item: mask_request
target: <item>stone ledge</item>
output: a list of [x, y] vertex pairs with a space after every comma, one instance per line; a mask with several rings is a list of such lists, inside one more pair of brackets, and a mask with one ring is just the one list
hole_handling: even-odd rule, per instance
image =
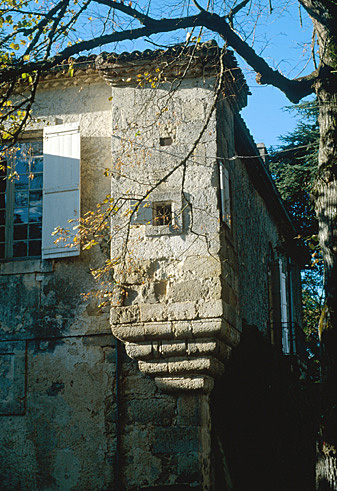
[[235, 311], [225, 302], [221, 299], [209, 300], [166, 303], [158, 303], [148, 304], [144, 303], [127, 306], [115, 306], [111, 308], [111, 324], [123, 324], [145, 322], [158, 322], [180, 320], [207, 319], [211, 319], [220, 317], [224, 317], [235, 326], [237, 322], [237, 316]]
[[206, 376], [197, 376], [183, 377], [155, 377], [155, 382], [157, 386], [161, 391], [170, 393], [171, 392], [188, 391], [192, 390], [195, 391], [199, 391], [206, 394], [212, 391], [214, 385], [214, 381], [212, 377]]
[[179, 358], [167, 360], [160, 360], [148, 362], [146, 361], [139, 361], [138, 364], [139, 368], [143, 373], [154, 376], [159, 375], [179, 374], [190, 375], [205, 374], [213, 376], [218, 376], [222, 374], [224, 370], [224, 365], [215, 358], [210, 356], [208, 357], [201, 357], [188, 359], [184, 358]]
[[126, 353], [132, 358], [138, 360], [164, 359], [172, 357], [183, 356], [189, 357], [190, 355], [198, 357], [199, 356], [211, 355], [215, 356], [221, 360], [224, 360], [228, 358], [231, 352], [231, 347], [219, 340], [213, 339], [190, 339], [185, 341], [171, 340], [166, 340], [158, 341], [133, 343], [127, 342], [125, 344]]
[[240, 331], [234, 327], [222, 318], [209, 319], [185, 321], [157, 322], [128, 324], [130, 323], [111, 324], [112, 333], [124, 342], [135, 343], [158, 340], [163, 340], [171, 342], [171, 339], [187, 341], [185, 340], [199, 339], [203, 338], [209, 340], [214, 338], [219, 339], [232, 348], [237, 345], [240, 338]]

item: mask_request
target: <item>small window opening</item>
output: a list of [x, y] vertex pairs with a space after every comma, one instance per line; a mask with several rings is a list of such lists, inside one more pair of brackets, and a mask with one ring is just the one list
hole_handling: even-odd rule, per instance
[[173, 137], [161, 137], [160, 140], [160, 146], [167, 146], [171, 145], [173, 141], [172, 138]]
[[164, 203], [160, 202], [162, 203], [155, 203], [153, 207], [153, 224], [157, 226], [170, 225], [172, 222], [172, 204], [170, 203]]

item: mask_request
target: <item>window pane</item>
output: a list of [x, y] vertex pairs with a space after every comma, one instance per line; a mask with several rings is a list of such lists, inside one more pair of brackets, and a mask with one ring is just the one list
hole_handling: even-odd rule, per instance
[[[43, 167], [43, 145], [42, 141], [34, 141], [32, 142], [23, 142], [19, 143], [13, 147], [12, 151], [7, 154], [11, 168], [11, 172], [16, 171], [12, 181], [6, 187], [7, 181], [2, 179], [1, 167], [0, 170], [0, 244], [3, 250], [3, 256], [0, 255], [0, 259], [5, 257], [5, 244], [8, 239], [13, 243], [10, 251], [11, 257], [16, 258], [36, 257], [41, 255], [42, 219], [42, 197], [43, 179], [42, 175]], [[7, 222], [5, 223], [6, 216], [9, 217], [9, 228], [7, 231]], [[11, 191], [11, 195], [10, 202], [8, 199], [7, 189]], [[6, 206], [10, 206], [10, 209], [6, 209]], [[9, 238], [6, 233], [10, 234]]]
[[23, 190], [28, 189], [29, 179], [28, 175], [20, 175], [19, 179], [15, 180], [15, 189], [18, 190]]
[[0, 259], [3, 259], [4, 257], [5, 250], [5, 246], [4, 244], [0, 244]]
[[42, 225], [38, 223], [37, 224], [29, 225], [29, 238], [41, 238], [42, 236]]
[[15, 206], [24, 207], [28, 207], [28, 192], [19, 192], [15, 193]]
[[27, 246], [26, 242], [14, 242], [13, 245], [13, 257], [23, 257], [27, 256]]
[[31, 171], [34, 173], [38, 172], [42, 172], [43, 168], [43, 157], [35, 157], [33, 161], [31, 167]]
[[34, 141], [29, 144], [30, 146], [31, 155], [42, 156], [43, 152], [43, 145], [42, 140], [37, 140], [35, 141]]
[[15, 163], [15, 170], [20, 176], [23, 174], [29, 174], [29, 165], [27, 161], [21, 158], [23, 157], [21, 155], [20, 157]]
[[42, 191], [32, 191], [29, 194], [30, 207], [37, 206], [42, 206]]
[[22, 208], [18, 209], [15, 209], [14, 212], [14, 223], [28, 223], [28, 208]]
[[14, 228], [14, 240], [26, 239], [27, 237], [27, 225], [15, 225]]
[[42, 189], [43, 184], [43, 180], [41, 172], [40, 174], [35, 174], [33, 179], [31, 179], [30, 186], [30, 188], [31, 190], [36, 189]]
[[172, 205], [169, 203], [156, 203], [155, 205], [154, 203], [153, 216], [153, 221], [154, 225], [160, 226], [164, 225], [168, 225], [171, 223], [172, 219]]
[[29, 222], [41, 222], [42, 220], [42, 207], [31, 207], [29, 210]]
[[39, 240], [35, 240], [37, 241], [30, 241], [29, 244], [29, 251], [28, 255], [31, 256], [40, 256], [41, 254], [41, 241]]

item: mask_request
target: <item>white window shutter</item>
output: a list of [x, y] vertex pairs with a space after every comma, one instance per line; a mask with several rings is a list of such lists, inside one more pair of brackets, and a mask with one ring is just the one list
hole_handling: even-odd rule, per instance
[[279, 260], [280, 282], [280, 293], [281, 315], [282, 337], [282, 346], [284, 354], [290, 354], [290, 337], [288, 319], [288, 310], [286, 277], [286, 273], [283, 272], [283, 267], [281, 258]]
[[221, 208], [221, 219], [230, 229], [231, 225], [231, 213], [230, 190], [230, 182], [228, 169], [224, 165], [221, 161], [219, 170], [220, 172], [220, 186]]
[[[75, 247], [69, 247], [76, 233], [73, 229], [80, 216], [80, 139], [79, 122], [69, 124], [52, 126], [44, 128], [44, 139], [43, 143], [44, 159], [43, 217], [42, 228], [42, 259], [75, 256], [80, 254], [79, 244]], [[57, 226], [70, 231], [69, 236], [65, 242], [54, 243], [57, 237], [52, 234]], [[70, 218], [76, 222], [69, 223]]]

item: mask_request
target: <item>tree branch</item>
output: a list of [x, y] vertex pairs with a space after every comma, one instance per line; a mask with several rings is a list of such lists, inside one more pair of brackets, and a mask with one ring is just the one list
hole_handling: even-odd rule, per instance
[[198, 0], [192, 0], [195, 6], [202, 12], [202, 11], [205, 12], [207, 11], [201, 6], [200, 5], [197, 1]]
[[[292, 80], [284, 76], [278, 71], [271, 68], [264, 59], [260, 56], [230, 28], [226, 18], [202, 10], [198, 15], [172, 19], [150, 20], [150, 24], [140, 28], [121, 31], [80, 42], [66, 48], [48, 60], [28, 63], [21, 62], [4, 68], [0, 74], [0, 80], [4, 82], [12, 80], [22, 73], [38, 70], [46, 70], [83, 51], [89, 51], [101, 46], [111, 43], [126, 40], [133, 40], [143, 37], [147, 37], [154, 34], [172, 31], [179, 29], [202, 26], [220, 35], [228, 45], [234, 49], [257, 73], [257, 81], [261, 84], [269, 84], [281, 90], [291, 102], [296, 102], [313, 92], [313, 85], [318, 75], [317, 70], [307, 76]], [[142, 19], [146, 22], [150, 18], [146, 16]], [[98, 0], [102, 2], [109, 2], [109, 0]], [[132, 9], [134, 15], [136, 9]]]
[[254, 70], [257, 74], [257, 81], [261, 84], [269, 84], [281, 90], [291, 102], [297, 103], [302, 98], [313, 92], [313, 84], [318, 75], [317, 69], [308, 76], [292, 80], [287, 78], [278, 71], [271, 68], [264, 59], [258, 55], [253, 48], [249, 46], [247, 42], [243, 41], [230, 27], [224, 18], [214, 14], [208, 14], [205, 20], [205, 27], [218, 33]]
[[136, 19], [141, 23], [145, 25], [151, 25], [151, 23], [156, 22], [156, 20], [134, 8], [130, 6], [123, 3], [112, 0], [95, 0], [95, 3], [102, 4], [114, 9], [122, 12]]
[[298, 0], [299, 2], [307, 12], [310, 17], [314, 19], [320, 23], [324, 26], [329, 27], [334, 31], [336, 31], [337, 8], [337, 4], [329, 0]]
[[237, 6], [230, 10], [230, 11], [227, 16], [230, 27], [233, 27], [233, 19], [236, 14], [248, 4], [250, 0], [242, 0]]

